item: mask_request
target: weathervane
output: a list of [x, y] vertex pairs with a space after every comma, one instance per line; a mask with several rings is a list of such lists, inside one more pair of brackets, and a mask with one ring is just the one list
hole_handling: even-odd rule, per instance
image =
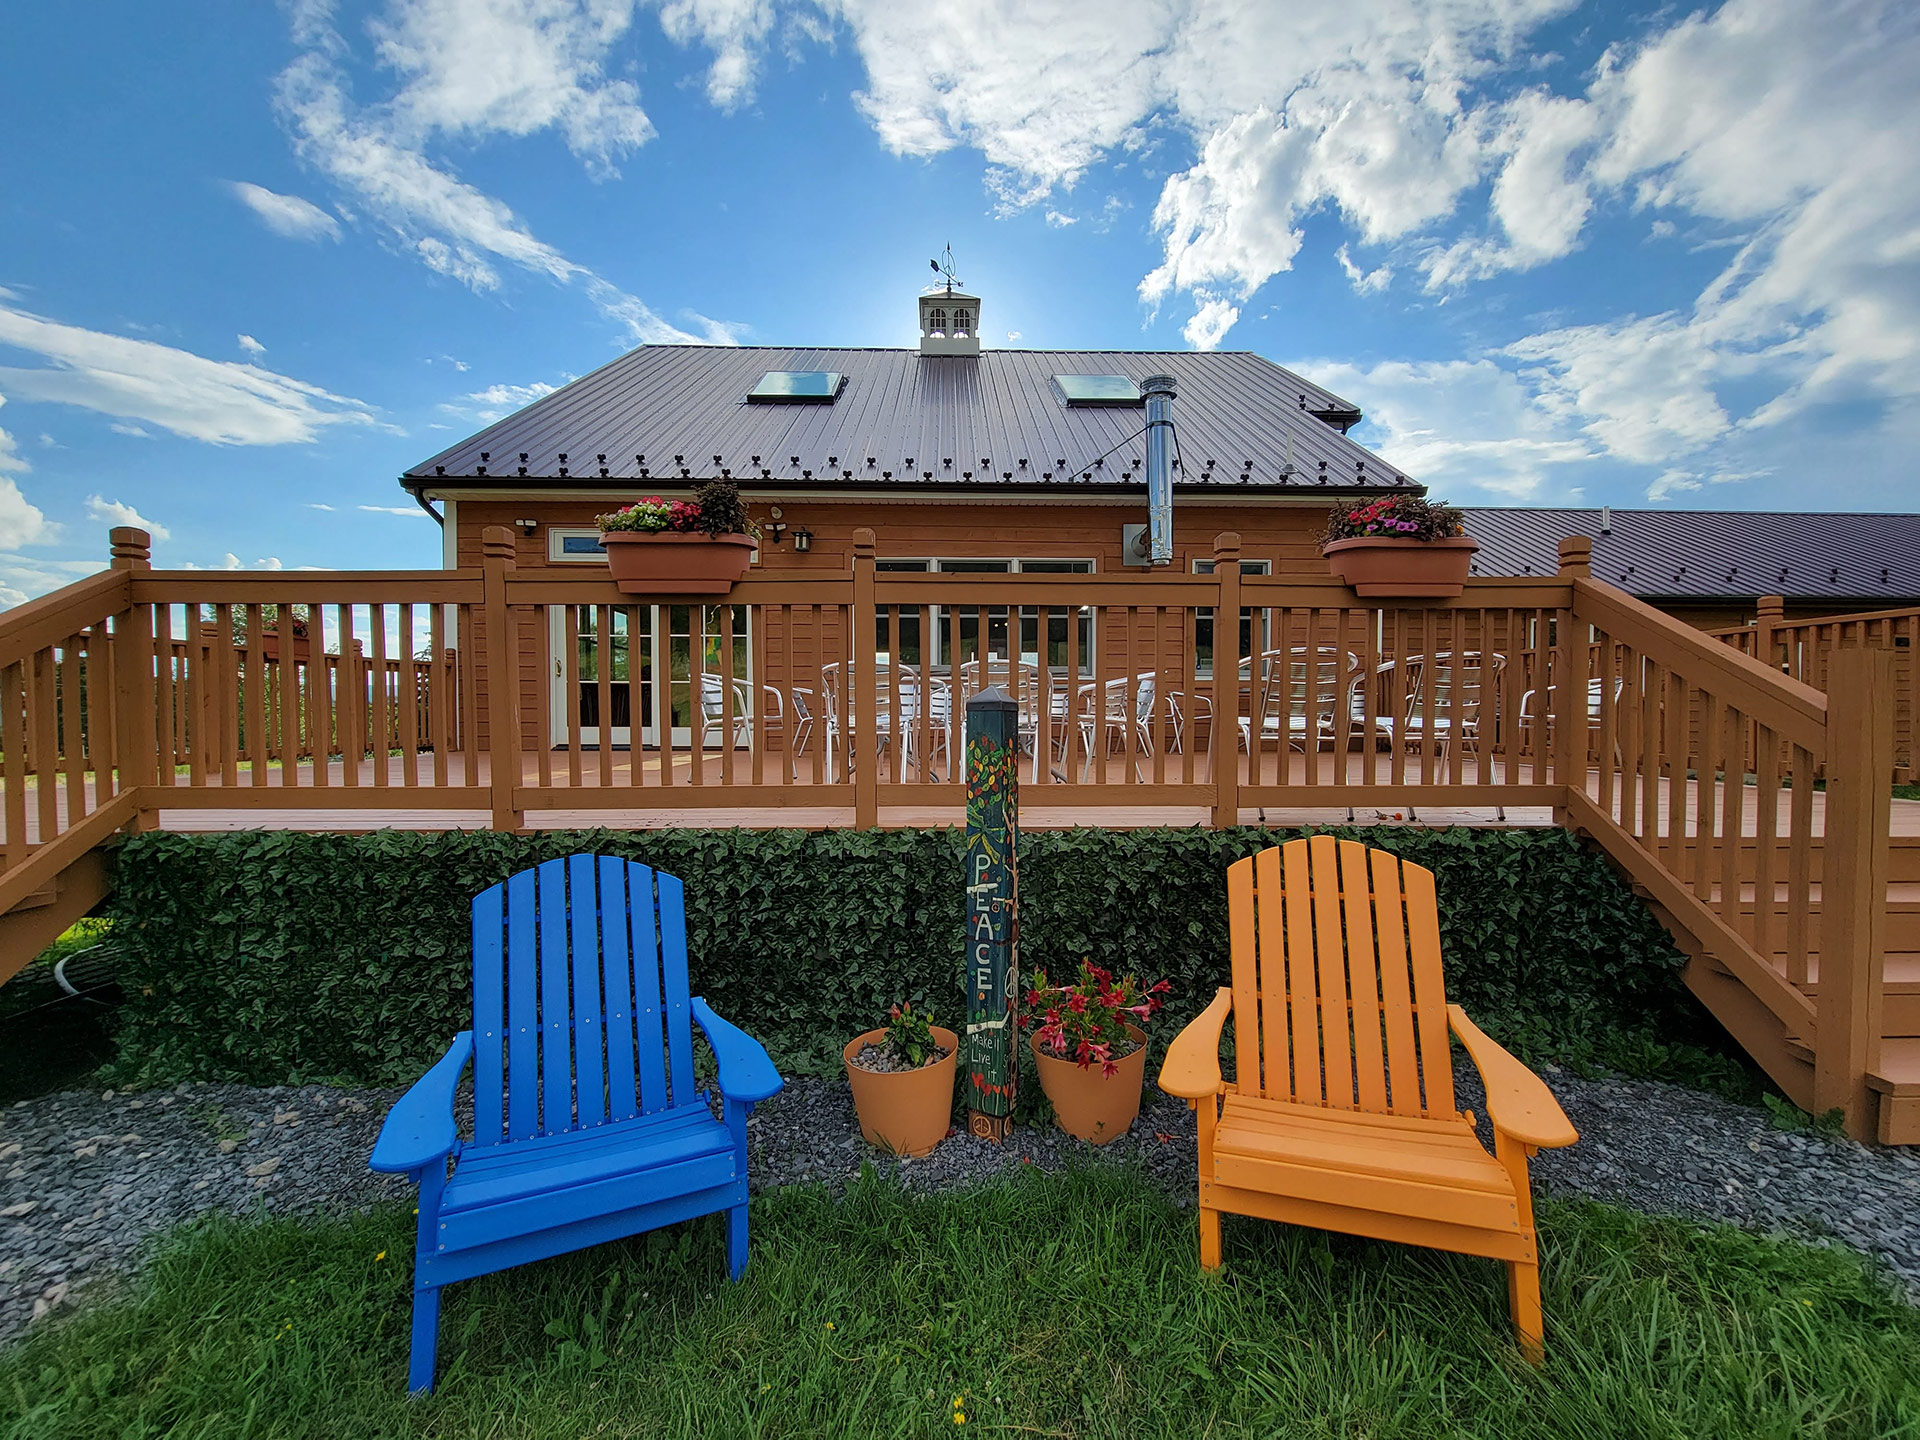
[[947, 291], [951, 293], [961, 282], [955, 271], [953, 254], [950, 243], [944, 249], [943, 258], [930, 260], [930, 266], [935, 273], [945, 277]]

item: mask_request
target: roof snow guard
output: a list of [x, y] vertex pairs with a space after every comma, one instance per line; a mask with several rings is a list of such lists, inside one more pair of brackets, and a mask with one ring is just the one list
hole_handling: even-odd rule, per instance
[[[1095, 352], [988, 350], [961, 358], [909, 350], [655, 345], [634, 350], [408, 470], [401, 485], [423, 496], [490, 490], [629, 490], [727, 478], [765, 488], [1144, 490], [1147, 444], [1139, 395], [1144, 379], [1165, 373], [1181, 396], [1176, 489], [1344, 495], [1419, 485], [1342, 433], [1360, 414], [1351, 403], [1260, 357], [1244, 352]], [[1057, 379], [1097, 377], [1112, 399], [1077, 400]]]

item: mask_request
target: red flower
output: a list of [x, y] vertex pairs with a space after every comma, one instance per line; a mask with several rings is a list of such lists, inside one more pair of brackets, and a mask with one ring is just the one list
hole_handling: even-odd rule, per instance
[[1087, 1001], [1085, 997], [1079, 994], [1073, 994], [1068, 1001], [1068, 1010], [1076, 1014], [1084, 1014], [1087, 1009]]

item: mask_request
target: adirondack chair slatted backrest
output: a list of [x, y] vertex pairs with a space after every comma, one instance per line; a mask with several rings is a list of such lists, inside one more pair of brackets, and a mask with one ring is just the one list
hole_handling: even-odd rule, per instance
[[578, 856], [544, 862], [482, 892], [473, 902], [475, 1139], [482, 1146], [583, 1129], [665, 1110], [694, 1101], [683, 888], [679, 879], [614, 857]]
[[1452, 1118], [1455, 1114], [1434, 877], [1430, 871], [1356, 842], [1314, 835], [1232, 864], [1228, 879], [1238, 1090], [1275, 1100], [1376, 1113]]

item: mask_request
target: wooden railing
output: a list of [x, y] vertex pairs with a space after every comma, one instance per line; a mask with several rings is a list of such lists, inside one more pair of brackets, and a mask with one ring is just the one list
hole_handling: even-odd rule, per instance
[[1023, 814], [1040, 823], [1231, 824], [1278, 809], [1333, 818], [1363, 806], [1537, 807], [1596, 837], [1787, 1039], [1819, 1053], [1817, 1098], [1862, 1114], [1871, 999], [1883, 971], [1890, 745], [1892, 658], [1885, 650], [1841, 647], [1826, 673], [1830, 697], [1591, 578], [1584, 541], [1566, 541], [1556, 577], [1472, 580], [1456, 600], [1370, 603], [1324, 577], [1242, 576], [1236, 535], [1219, 537], [1213, 574], [1007, 575], [881, 572], [870, 532], [858, 532], [849, 571], [800, 577], [756, 570], [717, 605], [620, 593], [604, 572], [516, 571], [512, 532], [488, 530], [480, 567], [447, 571], [238, 574], [151, 571], [140, 531], [114, 531], [114, 569], [0, 617], [0, 922], [110, 835], [189, 810], [236, 812], [269, 826], [329, 812], [335, 825], [382, 812], [442, 812], [451, 824], [803, 824], [958, 823], [965, 814], [964, 712], [985, 687], [1004, 688], [1020, 716]]
[[1818, 690], [1827, 690], [1833, 655], [1843, 650], [1862, 648], [1888, 650], [1895, 656], [1892, 737], [1895, 782], [1905, 784], [1915, 780], [1915, 651], [1920, 648], [1920, 607], [1786, 619], [1783, 596], [1763, 596], [1758, 600], [1755, 624], [1711, 630], [1705, 633]]

